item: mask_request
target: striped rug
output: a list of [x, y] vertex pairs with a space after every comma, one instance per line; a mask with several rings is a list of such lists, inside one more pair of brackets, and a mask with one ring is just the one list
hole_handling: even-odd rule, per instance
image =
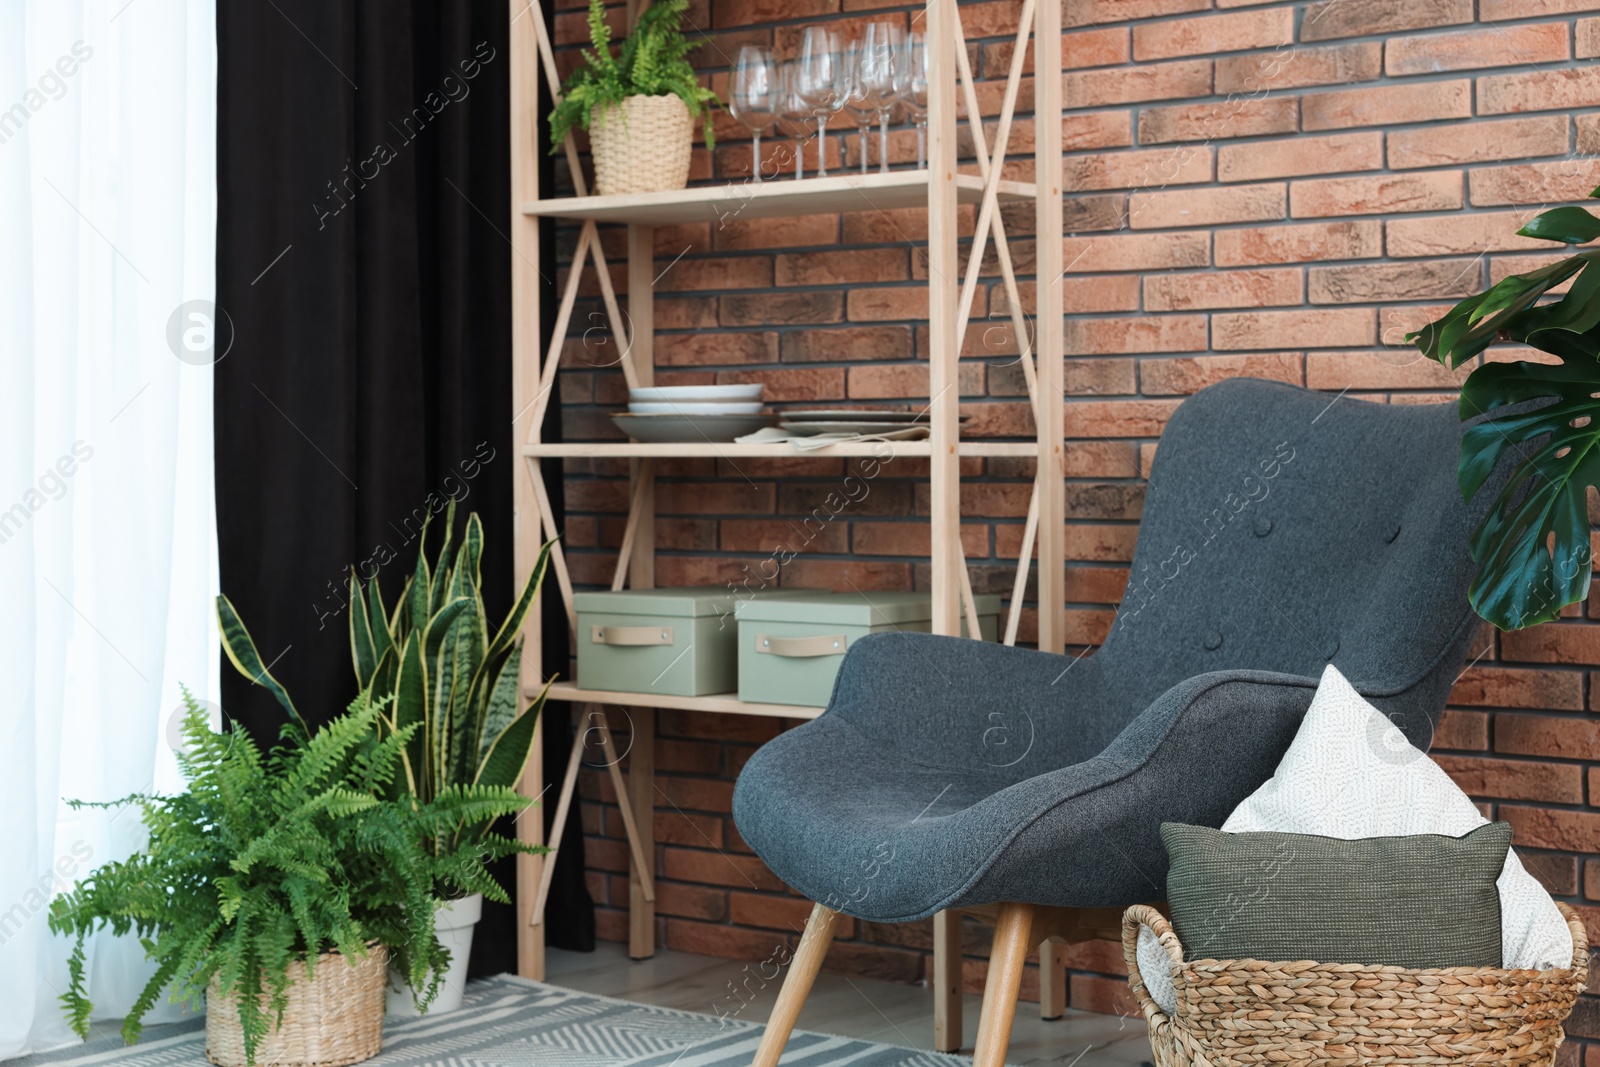
[[[374, 1067], [749, 1067], [763, 1031], [761, 1024], [605, 998], [505, 975], [470, 983], [463, 1009], [446, 1015], [393, 1021], [386, 1026], [382, 1053], [366, 1063]], [[148, 1029], [145, 1041], [130, 1047], [113, 1037], [8, 1062], [13, 1067], [205, 1067], [202, 1021]], [[796, 1030], [782, 1059], [782, 1067], [971, 1067], [966, 1058]]]

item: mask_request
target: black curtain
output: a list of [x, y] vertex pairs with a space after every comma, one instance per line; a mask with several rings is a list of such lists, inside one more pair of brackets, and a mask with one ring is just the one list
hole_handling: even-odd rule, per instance
[[[221, 582], [271, 665], [309, 719], [325, 722], [354, 697], [343, 590], [350, 567], [376, 574], [392, 602], [415, 562], [422, 518], [453, 498], [485, 524], [484, 586], [491, 619], [509, 610], [513, 581], [512, 480], [520, 463], [511, 436], [508, 5], [504, 1], [391, 3], [319, 0], [236, 0], [219, 6], [217, 303], [234, 341], [215, 371], [215, 435]], [[583, 882], [582, 834], [574, 805], [550, 902], [550, 944], [592, 949], [594, 912]], [[474, 943], [473, 973], [515, 970], [515, 931], [510, 907], [489, 906]], [[258, 737], [275, 738], [283, 717], [263, 691], [225, 670], [224, 710]], [[566, 707], [546, 711], [546, 775], [560, 781], [570, 729]], [[557, 596], [545, 596], [546, 663], [566, 664], [568, 636]], [[514, 894], [513, 863], [497, 872]], [[441, 511], [429, 531], [435, 547], [444, 522]], [[546, 439], [560, 439], [557, 409]]]

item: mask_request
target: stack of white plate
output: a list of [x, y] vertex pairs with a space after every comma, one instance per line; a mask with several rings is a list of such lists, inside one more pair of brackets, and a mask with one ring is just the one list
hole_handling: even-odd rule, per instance
[[725, 442], [774, 424], [776, 416], [762, 414], [763, 384], [648, 387], [630, 389], [628, 413], [612, 415], [613, 422], [630, 438], [645, 443]]

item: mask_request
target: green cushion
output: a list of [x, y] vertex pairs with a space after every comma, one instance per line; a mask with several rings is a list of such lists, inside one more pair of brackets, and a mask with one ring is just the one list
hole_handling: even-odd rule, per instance
[[1463, 836], [1420, 835], [1343, 840], [1319, 836], [1271, 832], [1228, 833], [1194, 825], [1163, 823], [1160, 832], [1170, 860], [1167, 886], [1173, 925], [1188, 959], [1247, 959], [1404, 966], [1409, 968], [1500, 967], [1502, 947], [1500, 897], [1496, 887], [1513, 835], [1509, 823], [1489, 823]]

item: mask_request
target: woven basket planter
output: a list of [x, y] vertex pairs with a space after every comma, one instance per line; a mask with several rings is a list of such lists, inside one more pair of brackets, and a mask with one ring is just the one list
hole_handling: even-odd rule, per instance
[[[1254, 960], [1183, 960], [1181, 945], [1167, 920], [1152, 907], [1129, 907], [1123, 918], [1123, 941], [1132, 991], [1145, 1016], [1157, 1067], [1242, 1067], [1259, 1064], [1288, 1065], [1551, 1065], [1564, 1036], [1561, 1026], [1586, 982], [1588, 950], [1584, 924], [1570, 908], [1558, 904], [1573, 936], [1574, 950], [1571, 967], [1541, 971], [1480, 968], [1418, 969], [1311, 962], [1266, 962]], [[1176, 1009], [1170, 1018], [1151, 999], [1139, 970], [1136, 951], [1140, 925], [1150, 926], [1173, 962]]]
[[687, 106], [677, 95], [656, 96], [636, 95], [626, 98], [622, 104], [593, 112], [589, 128], [598, 195], [636, 194], [681, 189], [687, 185], [691, 154], [693, 121]]
[[[292, 983], [281, 1025], [258, 1041], [254, 1057], [258, 1067], [339, 1067], [369, 1059], [381, 1051], [385, 1000], [386, 948], [372, 944], [365, 957], [352, 960], [339, 953], [324, 953], [318, 957], [313, 978], [308, 980], [303, 961], [291, 969]], [[236, 997], [221, 995], [214, 977], [207, 992], [206, 1055], [218, 1067], [245, 1067], [247, 1062]]]

